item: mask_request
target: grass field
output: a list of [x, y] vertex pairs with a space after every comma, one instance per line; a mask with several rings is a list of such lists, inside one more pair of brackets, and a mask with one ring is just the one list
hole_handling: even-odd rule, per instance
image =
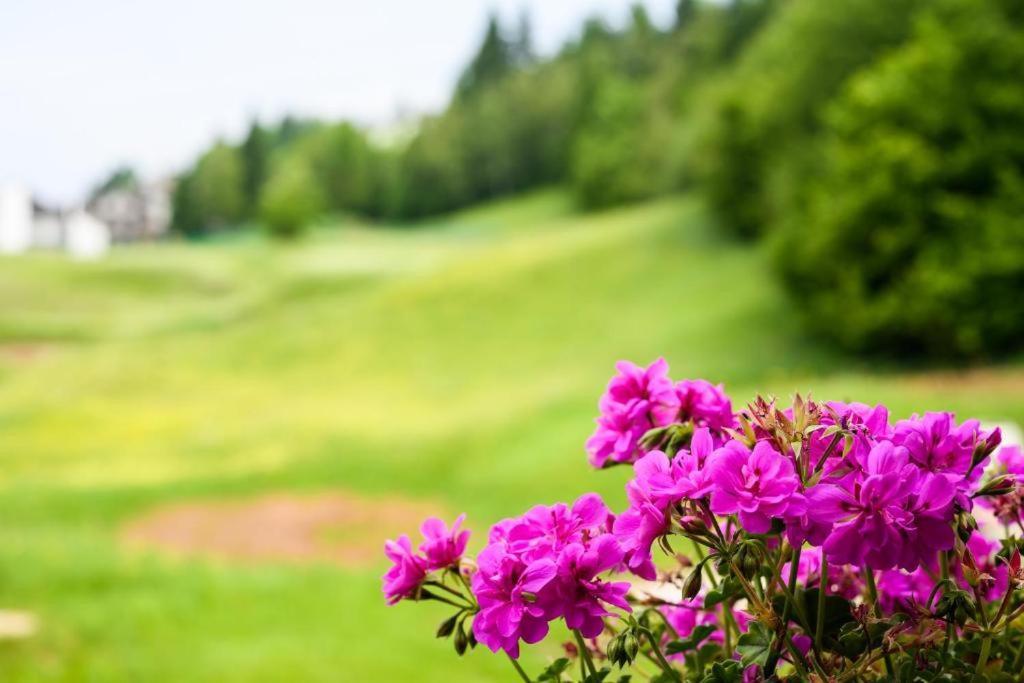
[[[761, 389], [783, 395], [812, 389], [816, 397], [885, 401], [899, 414], [945, 407], [985, 419], [1024, 422], [1024, 365], [925, 374], [841, 358], [805, 339], [758, 251], [716, 239], [697, 203], [682, 197], [592, 216], [574, 215], [567, 198], [554, 190], [468, 212], [414, 229], [347, 226], [321, 231], [300, 244], [280, 248], [255, 238], [196, 245], [175, 244], [121, 248], [103, 262], [83, 264], [45, 255], [0, 260], [0, 607], [30, 610], [39, 616], [39, 634], [26, 640], [0, 642], [0, 679], [7, 681], [511, 681], [506, 661], [477, 651], [460, 662], [431, 632], [445, 612], [430, 604], [385, 608], [378, 589], [383, 563], [351, 568], [324, 562], [230, 562], [141, 552], [122, 542], [122, 527], [157, 506], [193, 500], [244, 500], [257, 494], [336, 492], [418, 502], [452, 514], [465, 511], [480, 540], [491, 522], [531, 506], [597, 490], [620, 509], [625, 471], [596, 474], [586, 467], [582, 444], [591, 428], [597, 398], [619, 357], [645, 362], [664, 354], [675, 377], [700, 376], [723, 382], [739, 404]], [[550, 652], [532, 652], [526, 663], [535, 670]], [[354, 543], [368, 543], [356, 529], [341, 532]]]

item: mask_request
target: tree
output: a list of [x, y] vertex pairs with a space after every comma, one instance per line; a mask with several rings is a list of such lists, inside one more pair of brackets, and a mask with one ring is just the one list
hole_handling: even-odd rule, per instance
[[1024, 329], [1024, 119], [1024, 16], [1015, 0], [938, 0], [918, 21], [911, 41], [856, 76], [829, 109], [820, 153], [824, 160], [815, 175], [805, 178], [804, 191], [784, 222], [776, 252], [778, 267], [812, 325], [849, 349], [946, 358], [973, 358], [1019, 348]]
[[138, 187], [139, 181], [136, 173], [133, 168], [126, 166], [122, 166], [113, 170], [108, 177], [91, 191], [89, 197], [90, 202], [107, 193], [115, 190], [128, 189], [134, 189]]
[[478, 51], [463, 73], [458, 82], [455, 95], [457, 100], [465, 100], [490, 84], [500, 81], [512, 71], [515, 63], [513, 48], [504, 36], [497, 16], [493, 14], [489, 18], [483, 41]]
[[259, 206], [259, 196], [266, 179], [269, 160], [269, 149], [270, 145], [267, 131], [254, 119], [251, 124], [247, 135], [241, 146], [241, 155], [244, 172], [243, 188], [247, 216], [253, 216], [257, 213]]
[[677, 0], [675, 13], [674, 30], [677, 31], [687, 28], [696, 16], [698, 3], [698, 0]]
[[300, 235], [323, 210], [323, 199], [317, 185], [315, 177], [308, 164], [299, 156], [291, 156], [278, 164], [267, 182], [261, 199], [259, 216], [262, 223], [275, 238], [292, 239]]
[[219, 141], [200, 158], [195, 167], [180, 178], [172, 202], [174, 212], [172, 222], [175, 228], [187, 234], [194, 235], [225, 228], [242, 220], [245, 214], [244, 173], [242, 161], [237, 149]]

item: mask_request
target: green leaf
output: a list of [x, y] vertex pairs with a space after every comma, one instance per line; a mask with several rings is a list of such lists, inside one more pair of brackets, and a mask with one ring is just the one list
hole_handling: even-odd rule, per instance
[[670, 641], [665, 648], [667, 654], [677, 654], [696, 649], [701, 642], [715, 631], [716, 625], [704, 624], [695, 627], [687, 638], [683, 639]]
[[752, 622], [747, 633], [741, 635], [738, 641], [737, 650], [741, 656], [743, 665], [757, 664], [764, 666], [767, 661], [773, 637], [772, 633], [762, 624], [758, 622]]
[[538, 682], [545, 681], [560, 681], [562, 673], [566, 671], [571, 664], [570, 660], [566, 658], [557, 659], [541, 672], [537, 679]]

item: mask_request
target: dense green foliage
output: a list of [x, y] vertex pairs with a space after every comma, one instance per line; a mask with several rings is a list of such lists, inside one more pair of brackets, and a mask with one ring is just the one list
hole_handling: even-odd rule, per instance
[[806, 303], [810, 318], [824, 331], [849, 347], [970, 356], [1019, 348], [1024, 314], [1024, 12], [1020, 5], [1006, 0], [985, 3], [943, 2], [920, 18], [910, 41], [852, 80], [828, 111], [819, 172], [810, 177], [782, 227], [778, 255], [781, 271]]
[[[425, 637], [446, 614], [439, 605], [410, 610], [387, 608], [380, 594], [382, 536], [417, 532], [414, 516], [384, 532], [373, 531], [376, 513], [351, 526], [328, 527], [316, 541], [364, 547], [368, 564], [356, 566], [251, 560], [220, 561], [139, 551], [124, 540], [124, 526], [164, 504], [211, 501], [243, 503], [253, 497], [337, 492], [382, 506], [394, 500], [430, 505], [447, 518], [466, 511], [480, 550], [488, 525], [541, 501], [571, 500], [584, 491], [598, 490], [615, 509], [623, 509], [627, 467], [604, 474], [584, 471], [584, 442], [597, 409], [594, 395], [621, 357], [650, 360], [664, 353], [678, 376], [721, 380], [740, 406], [762, 389], [785, 396], [798, 389], [818, 397], [886, 402], [898, 416], [931, 409], [955, 409], [963, 416], [1024, 422], [1024, 370], [1018, 364], [969, 375], [911, 374], [843, 363], [804, 336], [758, 248], [722, 241], [696, 200], [665, 199], [586, 216], [575, 215], [566, 194], [544, 193], [436, 220], [416, 231], [390, 225], [324, 227], [284, 250], [259, 236], [201, 244], [162, 243], [118, 247], [103, 261], [83, 263], [41, 253], [5, 260], [0, 271], [0, 435], [3, 479], [0, 483], [0, 605], [36, 613], [40, 631], [32, 639], [4, 641], [0, 651], [4, 682], [180, 681], [184, 683], [403, 681], [458, 683], [512, 680], [507, 662], [478, 650], [453, 667], [449, 644]], [[534, 674], [561, 649], [528, 649], [524, 665]]]

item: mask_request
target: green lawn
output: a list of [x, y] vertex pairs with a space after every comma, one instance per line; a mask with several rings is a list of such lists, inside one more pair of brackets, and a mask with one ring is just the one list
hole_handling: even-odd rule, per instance
[[[288, 491], [341, 490], [429, 501], [453, 513], [466, 511], [480, 541], [490, 523], [527, 507], [597, 490], [619, 509], [626, 471], [598, 474], [587, 469], [582, 445], [591, 428], [597, 398], [618, 358], [645, 362], [665, 354], [676, 377], [699, 376], [722, 382], [740, 404], [759, 390], [889, 403], [898, 414], [949, 407], [965, 415], [1024, 422], [1024, 366], [926, 375], [841, 358], [805, 339], [758, 251], [715, 238], [698, 203], [683, 197], [585, 217], [573, 213], [566, 197], [553, 190], [416, 227], [323, 229], [304, 242], [282, 248], [256, 239], [122, 248], [100, 263], [80, 264], [45, 255], [0, 260], [0, 607], [30, 609], [40, 616], [41, 632], [29, 640], [0, 642], [0, 679], [99, 681], [485, 681], [512, 677], [505, 661], [478, 651], [461, 662], [431, 633], [445, 612], [430, 604], [385, 608], [378, 589], [383, 563], [371, 569], [200, 561], [139, 554], [118, 541], [122, 524], [158, 504]], [[551, 651], [533, 653], [527, 663], [534, 671]]]

